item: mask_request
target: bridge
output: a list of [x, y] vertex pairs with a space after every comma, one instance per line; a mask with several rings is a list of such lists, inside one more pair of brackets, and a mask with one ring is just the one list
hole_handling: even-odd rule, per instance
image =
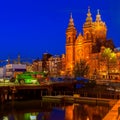
[[111, 91], [107, 91], [105, 87], [103, 86], [98, 86], [94, 88], [95, 87], [89, 87], [78, 89], [75, 88], [75, 85], [79, 83], [79, 81], [71, 80], [72, 81], [68, 81], [52, 82], [44, 82], [40, 84], [24, 84], [6, 83], [0, 83], [0, 103], [4, 103], [5, 101], [9, 101], [9, 100], [13, 101], [17, 99], [35, 99], [41, 99], [42, 96], [49, 95], [54, 95], [52, 96], [61, 95], [73, 95], [74, 93], [79, 94], [81, 95], [79, 96], [87, 97], [104, 98], [116, 99], [120, 98], [120, 92]]
[[0, 102], [2, 103], [7, 100], [13, 100], [17, 98], [17, 99], [24, 98], [26, 96], [32, 97], [34, 98], [35, 96], [38, 97], [36, 96], [40, 97], [44, 95], [51, 95], [53, 91], [57, 89], [61, 90], [61, 88], [65, 90], [73, 90], [74, 86], [76, 83], [76, 81], [70, 81], [66, 82], [44, 82], [40, 84], [18, 84], [7, 82], [9, 83], [0, 83], [0, 96], [1, 100]]

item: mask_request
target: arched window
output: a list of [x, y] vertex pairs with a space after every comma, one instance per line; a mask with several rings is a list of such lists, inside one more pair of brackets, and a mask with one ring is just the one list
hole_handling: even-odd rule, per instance
[[87, 32], [86, 34], [86, 38], [88, 41], [91, 37], [90, 33]]
[[70, 43], [71, 37], [68, 37], [68, 38], [67, 42]]
[[86, 38], [88, 41], [89, 37], [89, 33], [86, 33]]

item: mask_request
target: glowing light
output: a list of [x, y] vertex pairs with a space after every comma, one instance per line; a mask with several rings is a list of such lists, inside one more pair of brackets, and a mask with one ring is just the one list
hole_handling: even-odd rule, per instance
[[88, 116], [87, 119], [88, 120], [90, 120]]
[[34, 115], [30, 115], [30, 120], [37, 120], [37, 117]]
[[99, 25], [97, 25], [96, 29], [99, 30], [101, 29], [101, 26]]

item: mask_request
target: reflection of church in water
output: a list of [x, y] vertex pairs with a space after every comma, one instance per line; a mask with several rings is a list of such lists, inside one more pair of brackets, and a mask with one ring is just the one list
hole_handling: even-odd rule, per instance
[[[67, 30], [66, 31], [66, 71], [68, 74], [72, 74], [73, 66], [74, 68], [75, 63], [81, 59], [84, 59], [88, 61], [91, 65], [90, 67], [92, 68], [95, 66], [92, 66], [93, 60], [91, 63], [91, 59], [100, 53], [102, 46], [112, 48], [110, 49], [114, 49], [114, 45], [112, 41], [113, 40], [109, 40], [106, 38], [107, 32], [107, 28], [105, 22], [102, 21], [101, 16], [98, 9], [98, 12], [97, 10], [96, 20], [93, 22], [90, 10], [88, 7], [88, 11], [85, 23], [83, 25], [83, 33], [81, 33], [78, 35], [77, 36], [77, 31], [74, 25], [74, 22], [71, 14]], [[93, 71], [91, 68], [91, 72]], [[96, 66], [98, 69], [97, 65]]]
[[93, 104], [89, 105], [85, 104], [74, 104], [70, 106], [66, 106], [65, 111], [65, 120], [102, 120], [106, 114], [107, 112], [108, 114], [109, 109], [109, 105], [108, 107], [104, 106], [95, 105]]

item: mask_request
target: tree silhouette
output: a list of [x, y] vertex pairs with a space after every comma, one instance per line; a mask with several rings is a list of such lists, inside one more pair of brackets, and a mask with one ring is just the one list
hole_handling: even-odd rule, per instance
[[76, 63], [73, 71], [74, 72], [74, 76], [77, 77], [85, 77], [83, 76], [88, 75], [89, 71], [89, 66], [85, 60], [81, 59], [80, 60], [80, 61]]
[[106, 64], [108, 75], [109, 78], [110, 66], [112, 66], [116, 64], [116, 54], [112, 51], [113, 50], [109, 48], [105, 48], [103, 52], [101, 53], [102, 61], [104, 61]]

